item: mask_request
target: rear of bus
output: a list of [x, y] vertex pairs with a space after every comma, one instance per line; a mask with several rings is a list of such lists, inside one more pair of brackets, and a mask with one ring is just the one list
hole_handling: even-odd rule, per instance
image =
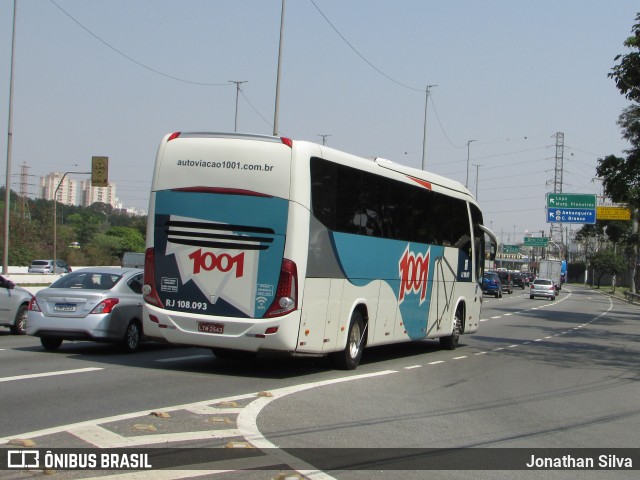
[[147, 336], [177, 344], [255, 352], [259, 350], [295, 350], [299, 327], [297, 264], [284, 256], [289, 212], [290, 171], [292, 154], [291, 143], [286, 139], [262, 136], [186, 133], [175, 133], [164, 138], [158, 150], [151, 195], [145, 259], [145, 296], [144, 331]]

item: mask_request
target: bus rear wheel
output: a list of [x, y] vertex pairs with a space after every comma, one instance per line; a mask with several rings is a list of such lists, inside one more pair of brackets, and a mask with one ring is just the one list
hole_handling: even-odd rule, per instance
[[354, 370], [358, 365], [362, 357], [365, 341], [366, 328], [362, 312], [355, 310], [352, 315], [349, 328], [346, 347], [343, 351], [332, 353], [332, 359], [335, 367], [344, 370]]
[[459, 340], [462, 324], [462, 315], [461, 310], [457, 310], [455, 315], [452, 334], [448, 336], [440, 337], [440, 343], [441, 347], [447, 350], [454, 350], [458, 346]]

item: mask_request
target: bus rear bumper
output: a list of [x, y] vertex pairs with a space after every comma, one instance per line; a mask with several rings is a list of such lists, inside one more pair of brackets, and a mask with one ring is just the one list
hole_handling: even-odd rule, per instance
[[210, 316], [171, 311], [145, 304], [143, 316], [143, 326], [144, 334], [148, 337], [176, 345], [195, 346], [205, 348], [215, 348], [253, 352], [266, 351], [275, 351], [292, 352], [296, 350], [300, 320], [300, 311], [295, 311], [285, 316], [269, 319], [235, 318]]

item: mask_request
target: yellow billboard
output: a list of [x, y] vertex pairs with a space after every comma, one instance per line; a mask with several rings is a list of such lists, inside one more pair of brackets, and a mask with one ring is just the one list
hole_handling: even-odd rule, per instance
[[596, 216], [597, 220], [618, 220], [627, 221], [631, 219], [631, 213], [629, 208], [616, 206], [596, 206]]

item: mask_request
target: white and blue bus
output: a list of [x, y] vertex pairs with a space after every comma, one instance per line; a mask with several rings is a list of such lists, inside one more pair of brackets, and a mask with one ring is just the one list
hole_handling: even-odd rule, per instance
[[158, 150], [149, 209], [145, 263], [144, 335], [175, 344], [209, 348], [219, 357], [244, 352], [287, 352], [294, 355], [331, 355], [339, 368], [355, 369], [366, 347], [438, 337], [443, 348], [455, 349], [460, 335], [478, 330], [482, 297], [481, 282], [485, 256], [495, 252], [495, 235], [484, 227], [480, 209], [468, 190], [458, 182], [382, 159], [365, 159], [310, 142], [255, 135], [181, 132], [165, 136]]

